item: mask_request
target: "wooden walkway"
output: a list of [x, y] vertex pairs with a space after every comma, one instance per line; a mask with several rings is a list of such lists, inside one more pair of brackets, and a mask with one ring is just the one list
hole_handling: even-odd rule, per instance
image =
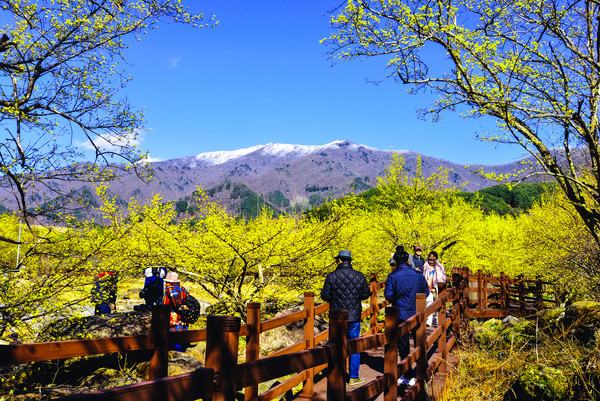
[[[384, 347], [380, 347], [375, 349], [360, 353], [360, 359], [361, 363], [359, 372], [359, 376], [365, 378], [365, 382], [356, 386], [346, 386], [347, 391], [352, 391], [374, 380], [383, 375], [384, 369]], [[325, 371], [315, 377], [315, 382], [313, 390], [316, 394], [312, 400], [317, 401], [327, 401], [327, 381]], [[457, 366], [458, 362], [457, 357], [449, 356], [449, 362], [451, 366]], [[401, 397], [405, 394], [406, 386], [399, 386], [397, 394]], [[439, 377], [434, 380], [440, 379], [440, 383], [427, 383], [428, 387], [441, 384], [446, 379]], [[384, 401], [383, 392], [380, 395], [370, 401]], [[436, 352], [429, 355], [429, 363], [439, 354]], [[427, 333], [428, 337], [436, 327], [427, 327]], [[411, 347], [411, 352], [414, 348], [414, 343], [411, 335], [410, 343]], [[400, 358], [398, 355], [398, 365], [400, 362]]]
[[[511, 279], [502, 273], [497, 277], [481, 274], [471, 275], [468, 268], [453, 268], [451, 288], [441, 292], [437, 300], [427, 307], [425, 294], [416, 295], [417, 313], [401, 325], [398, 321], [398, 310], [382, 300], [378, 293], [386, 283], [377, 281], [376, 275], [371, 275], [369, 307], [362, 312], [361, 318], [369, 322], [369, 334], [357, 339], [347, 340], [347, 311], [329, 311], [329, 303], [315, 304], [314, 292], [304, 293], [304, 309], [272, 319], [260, 320], [260, 303], [247, 303], [247, 324], [242, 325], [239, 316], [208, 316], [206, 329], [169, 332], [169, 306], [161, 306], [153, 310], [151, 329], [148, 333], [121, 337], [85, 339], [26, 344], [0, 345], [0, 366], [148, 349], [152, 354], [149, 367], [149, 381], [71, 396], [64, 399], [83, 401], [190, 401], [202, 398], [217, 401], [235, 401], [239, 390], [243, 389], [245, 401], [269, 401], [280, 397], [300, 385], [316, 400], [347, 401], [395, 400], [398, 396], [408, 400], [423, 399], [426, 391], [438, 400], [440, 384], [457, 363], [448, 352], [458, 345], [457, 337], [467, 338], [469, 319], [526, 315], [557, 301], [548, 297], [547, 283], [540, 280]], [[185, 374], [168, 376], [169, 344], [206, 342], [206, 366]], [[384, 345], [395, 347], [395, 337], [414, 329], [418, 334], [418, 347], [411, 352], [410, 360], [417, 364], [417, 374], [422, 381], [408, 389], [394, 386], [398, 371], [405, 371], [408, 365], [390, 351], [385, 359]], [[304, 339], [260, 359], [260, 334], [299, 321], [303, 321]], [[366, 379], [362, 385], [350, 387], [345, 385], [344, 361], [348, 352], [361, 352], [361, 376]], [[447, 318], [439, 320], [448, 330], [444, 333], [440, 327], [425, 327], [425, 318], [435, 312]], [[315, 335], [315, 317], [329, 312], [329, 328]], [[289, 378], [259, 395], [258, 384], [283, 377]], [[238, 363], [240, 337], [246, 337], [246, 362]], [[313, 384], [313, 371], [326, 367], [325, 371], [316, 376]], [[385, 321], [380, 320], [380, 311], [385, 312]]]

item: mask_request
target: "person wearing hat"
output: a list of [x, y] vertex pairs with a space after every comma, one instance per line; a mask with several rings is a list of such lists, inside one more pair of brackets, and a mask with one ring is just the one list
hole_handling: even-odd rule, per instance
[[424, 265], [426, 261], [422, 256], [422, 248], [419, 244], [414, 247], [414, 255], [411, 256], [413, 257], [409, 257], [409, 265], [415, 270], [421, 273], [423, 272]]
[[[327, 275], [321, 293], [321, 298], [330, 303], [330, 310], [344, 310], [348, 311], [348, 339], [356, 338], [360, 336], [360, 327], [362, 307], [361, 300], [367, 299], [370, 295], [370, 290], [365, 275], [362, 273], [353, 269], [351, 262], [351, 252], [347, 250], [341, 250], [335, 258], [337, 265], [336, 269]], [[364, 382], [364, 378], [359, 377], [360, 355], [357, 353], [349, 356], [349, 385], [353, 386]]]
[[[405, 321], [416, 314], [416, 293], [422, 293], [429, 296], [429, 290], [428, 285], [423, 274], [416, 271], [408, 264], [409, 258], [408, 252], [401, 250], [394, 253], [393, 257], [396, 263], [396, 269], [389, 274], [386, 280], [384, 292], [385, 299], [389, 301], [393, 306], [399, 309], [399, 324]], [[401, 358], [404, 359], [409, 355], [410, 349], [409, 332], [398, 339], [398, 350]], [[398, 385], [404, 385], [411, 386], [415, 384], [414, 373], [414, 369], [410, 368], [402, 377], [398, 379]], [[416, 328], [412, 332], [413, 338], [416, 338]]]
[[[170, 319], [170, 331], [174, 332], [177, 331], [184, 331], [188, 329], [188, 325], [182, 322], [180, 315], [176, 312], [182, 304], [182, 293], [183, 291], [180, 285], [180, 280], [176, 272], [168, 272], [164, 280], [165, 286], [165, 295], [162, 304], [171, 306]], [[187, 347], [186, 345], [176, 344], [172, 349], [183, 352]]]

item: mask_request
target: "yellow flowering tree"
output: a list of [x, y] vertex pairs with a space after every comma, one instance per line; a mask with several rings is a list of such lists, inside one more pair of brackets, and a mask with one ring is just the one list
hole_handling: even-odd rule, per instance
[[[143, 123], [143, 113], [133, 109], [126, 99], [117, 96], [130, 79], [123, 67], [124, 53], [132, 39], [140, 40], [141, 35], [161, 21], [171, 21], [202, 27], [203, 15], [191, 15], [179, 0], [1, 0], [0, 11], [7, 22], [2, 28], [0, 43], [0, 122], [3, 134], [0, 143], [0, 194], [4, 197], [10, 196], [27, 223], [31, 224], [35, 218], [56, 211], [64, 212], [66, 206], [79, 200], [75, 194], [58, 193], [52, 181], [59, 180], [98, 182], [113, 179], [120, 168], [137, 168], [144, 155], [136, 146], [136, 140]], [[83, 148], [92, 149], [93, 156], [90, 161]], [[46, 201], [57, 197], [58, 201], [51, 205]], [[49, 193], [47, 200], [39, 194]]]
[[[441, 95], [437, 103], [422, 112], [437, 119], [441, 112], [448, 110], [466, 111], [469, 116], [491, 116], [499, 123], [499, 135], [483, 136], [484, 140], [517, 144], [533, 155], [544, 171], [554, 177], [596, 241], [600, 243], [600, 152], [598, 112], [600, 103], [599, 24], [600, 4], [593, 0], [521, 0], [517, 1], [495, 0], [348, 0], [330, 20], [335, 31], [323, 41], [328, 45], [335, 60], [348, 60], [382, 56], [388, 71], [387, 77], [411, 86], [411, 91], [431, 90]], [[592, 175], [582, 170], [582, 164], [591, 167]]]

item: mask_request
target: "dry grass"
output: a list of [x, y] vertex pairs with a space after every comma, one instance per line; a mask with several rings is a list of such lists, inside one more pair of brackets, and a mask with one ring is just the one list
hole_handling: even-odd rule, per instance
[[588, 318], [565, 319], [564, 313], [553, 313], [552, 318], [540, 317], [530, 320], [522, 319], [510, 325], [494, 319], [483, 323], [474, 322], [475, 334], [475, 341], [473, 345], [463, 347], [457, 354], [460, 364], [447, 383], [443, 401], [486, 400], [494, 401], [523, 400], [600, 400], [600, 333], [597, 322]]

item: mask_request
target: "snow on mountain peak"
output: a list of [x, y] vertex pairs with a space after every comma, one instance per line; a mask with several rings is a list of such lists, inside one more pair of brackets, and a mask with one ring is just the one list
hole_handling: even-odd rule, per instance
[[224, 151], [208, 152], [199, 154], [194, 158], [198, 162], [203, 162], [210, 165], [217, 165], [225, 163], [231, 160], [245, 156], [258, 151], [262, 154], [281, 158], [285, 157], [294, 159], [336, 147], [340, 148], [345, 147], [353, 149], [360, 147], [375, 149], [365, 146], [346, 141], [337, 140], [324, 145], [308, 145], [286, 144], [271, 142], [265, 145], [258, 145], [247, 148], [240, 149], [232, 151]]
[[203, 161], [211, 165], [215, 165], [222, 164], [230, 160], [241, 157], [261, 149], [265, 145], [257, 145], [252, 147], [230, 151], [222, 151], [208, 152], [199, 154], [194, 158], [198, 161]]

